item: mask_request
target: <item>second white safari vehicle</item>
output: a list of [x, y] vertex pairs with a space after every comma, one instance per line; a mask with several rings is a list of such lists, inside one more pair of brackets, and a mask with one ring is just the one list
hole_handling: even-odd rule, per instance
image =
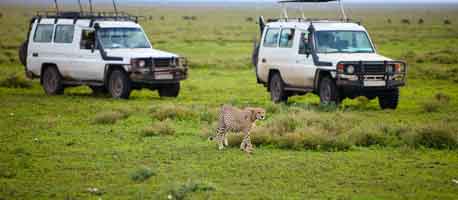
[[[369, 99], [378, 98], [381, 109], [396, 109], [399, 101], [399, 87], [404, 86], [407, 69], [406, 62], [396, 61], [378, 54], [376, 49], [365, 27], [359, 23], [352, 22], [346, 18], [341, 1], [340, 2], [343, 19], [336, 20], [318, 20], [308, 19], [304, 17], [292, 19], [287, 16], [286, 9], [283, 17], [278, 19], [270, 19], [266, 24], [263, 17], [260, 17], [261, 34], [261, 40], [255, 48], [253, 55], [253, 63], [256, 68], [256, 72], [258, 83], [265, 85], [270, 93], [273, 102], [285, 102], [291, 96], [311, 92], [319, 95], [322, 103], [327, 104], [332, 103], [339, 104], [344, 98], [354, 98], [360, 96], [365, 96]], [[297, 1], [283, 1], [279, 3], [327, 2], [333, 0], [299, 0]]]

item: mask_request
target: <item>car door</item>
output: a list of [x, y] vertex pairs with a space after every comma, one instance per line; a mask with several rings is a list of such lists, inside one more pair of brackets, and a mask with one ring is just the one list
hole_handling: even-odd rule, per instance
[[295, 55], [292, 61], [292, 70], [294, 73], [292, 74], [295, 85], [301, 87], [305, 88], [309, 88], [313, 87], [314, 82], [314, 78], [316, 70], [317, 69], [313, 61], [312, 56], [309, 51], [309, 45], [308, 36], [309, 32], [304, 30], [298, 30], [297, 32], [292, 54]]
[[282, 28], [279, 39], [279, 43], [278, 47], [279, 51], [276, 55], [277, 57], [279, 67], [280, 65], [282, 78], [285, 83], [290, 86], [300, 86], [299, 82], [300, 76], [298, 73], [298, 69], [295, 63], [296, 59], [296, 52], [294, 46], [295, 46], [294, 41], [296, 37], [296, 30], [293, 28]]
[[55, 24], [55, 31], [53, 39], [54, 58], [54, 62], [57, 66], [62, 76], [66, 79], [76, 79], [76, 74], [74, 71], [75, 63], [73, 62], [76, 58], [76, 50], [74, 47], [74, 31], [75, 27], [72, 22], [74, 20], [59, 20], [59, 24]]
[[263, 80], [267, 82], [268, 74], [271, 68], [272, 69], [277, 69], [279, 68], [278, 61], [278, 40], [281, 28], [267, 28], [264, 35], [260, 49], [259, 55], [258, 66], [258, 76], [266, 80]]
[[76, 43], [76, 58], [74, 62], [74, 67], [73, 72], [77, 80], [94, 81], [102, 81], [105, 68], [105, 63], [101, 56], [100, 52], [96, 46], [95, 39], [95, 30], [88, 28], [79, 28], [76, 32], [76, 39], [79, 43]]

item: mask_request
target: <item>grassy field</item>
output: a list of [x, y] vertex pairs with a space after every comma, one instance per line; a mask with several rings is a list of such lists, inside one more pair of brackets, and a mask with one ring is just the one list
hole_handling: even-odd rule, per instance
[[[256, 83], [255, 76], [249, 64], [253, 39], [258, 35], [257, 25], [247, 18], [259, 15], [276, 16], [279, 10], [261, 7], [194, 7], [183, 10], [174, 6], [141, 8], [131, 7], [127, 11], [154, 18], [140, 21], [155, 47], [187, 56], [191, 63], [190, 78], [182, 83], [182, 91], [177, 99], [159, 98], [158, 94], [147, 90], [135, 91], [127, 101], [92, 95], [88, 87], [68, 88], [62, 96], [46, 96], [38, 82], [25, 80], [22, 67], [17, 60], [17, 48], [25, 38], [28, 20], [38, 8], [10, 6], [0, 6], [0, 102], [0, 200], [19, 199], [442, 199], [458, 199], [458, 29], [458, 6], [418, 8], [351, 8], [351, 15], [362, 20], [370, 32], [381, 54], [398, 59], [406, 59], [410, 63], [408, 85], [402, 89], [400, 105], [397, 110], [381, 111], [376, 102], [365, 99], [347, 100], [339, 107], [322, 107], [315, 95], [293, 97], [287, 105], [273, 105], [266, 90]], [[267, 120], [259, 123], [253, 134], [256, 149], [253, 155], [246, 155], [236, 147], [217, 152], [216, 144], [207, 141], [207, 136], [213, 132], [218, 109], [221, 104], [232, 104], [240, 107], [257, 106], [267, 108]], [[239, 136], [235, 135], [230, 138], [231, 145], [236, 146]], [[410, 19], [411, 25], [401, 24], [401, 19]], [[183, 16], [195, 16], [196, 20], [183, 20]], [[452, 25], [443, 24], [446, 17]], [[330, 11], [319, 15], [330, 16]]]

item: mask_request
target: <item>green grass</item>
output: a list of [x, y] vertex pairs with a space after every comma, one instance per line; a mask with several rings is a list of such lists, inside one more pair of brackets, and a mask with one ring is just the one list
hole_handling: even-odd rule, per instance
[[[0, 87], [0, 199], [129, 199], [245, 199], [458, 199], [458, 185], [452, 181], [458, 178], [457, 134], [458, 114], [457, 59], [458, 29], [455, 25], [443, 25], [443, 18], [447, 15], [453, 24], [458, 22], [457, 8], [406, 9], [401, 11], [390, 9], [373, 10], [355, 9], [352, 14], [363, 21], [373, 37], [380, 53], [398, 59], [405, 59], [410, 63], [408, 85], [401, 89], [400, 109], [383, 111], [379, 109], [377, 101], [364, 99], [346, 100], [340, 107], [320, 106], [318, 96], [311, 95], [292, 97], [287, 105], [273, 105], [265, 88], [256, 84], [255, 76], [249, 65], [253, 38], [257, 35], [257, 25], [245, 19], [261, 14], [275, 16], [279, 13], [271, 8], [256, 9], [256, 13], [247, 8], [212, 9], [197, 7], [183, 11], [176, 7], [128, 8], [133, 13], [154, 13], [155, 20], [164, 15], [165, 20], [140, 21], [157, 48], [180, 53], [188, 57], [191, 63], [190, 78], [184, 82], [178, 99], [160, 98], [157, 93], [148, 90], [134, 91], [130, 100], [117, 100], [92, 95], [88, 87], [67, 88], [63, 96], [46, 96], [37, 80], [24, 82], [32, 87], [13, 87], [15, 83], [24, 83], [23, 67], [17, 63], [16, 49], [26, 36], [28, 18], [36, 8], [28, 8], [1, 6], [0, 26], [9, 28], [0, 30], [0, 80], [10, 80], [13, 84]], [[258, 123], [258, 129], [253, 132], [254, 154], [248, 156], [237, 148], [240, 136], [233, 134], [230, 140], [232, 147], [219, 152], [215, 143], [207, 141], [207, 137], [213, 134], [220, 104], [264, 107], [267, 111], [267, 120]], [[411, 19], [412, 25], [404, 26], [399, 23], [405, 18]], [[182, 20], [182, 16], [196, 16], [197, 20]], [[14, 80], [9, 78], [11, 74], [20, 74]], [[88, 192], [88, 188], [98, 188], [97, 192]], [[424, 24], [415, 23], [421, 18], [425, 20]], [[386, 16], [390, 16], [392, 23], [388, 25]]]

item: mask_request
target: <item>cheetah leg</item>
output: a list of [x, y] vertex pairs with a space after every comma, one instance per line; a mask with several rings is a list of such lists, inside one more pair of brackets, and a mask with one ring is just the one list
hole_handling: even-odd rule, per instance
[[229, 146], [228, 141], [227, 134], [224, 134], [224, 144], [225, 146]]
[[225, 149], [224, 148], [223, 140], [225, 139], [225, 132], [223, 128], [218, 128], [217, 130], [217, 134], [216, 136], [219, 150]]
[[253, 147], [251, 143], [250, 133], [248, 133], [250, 132], [246, 133], [240, 147], [240, 149], [248, 153], [251, 153], [253, 151]]

